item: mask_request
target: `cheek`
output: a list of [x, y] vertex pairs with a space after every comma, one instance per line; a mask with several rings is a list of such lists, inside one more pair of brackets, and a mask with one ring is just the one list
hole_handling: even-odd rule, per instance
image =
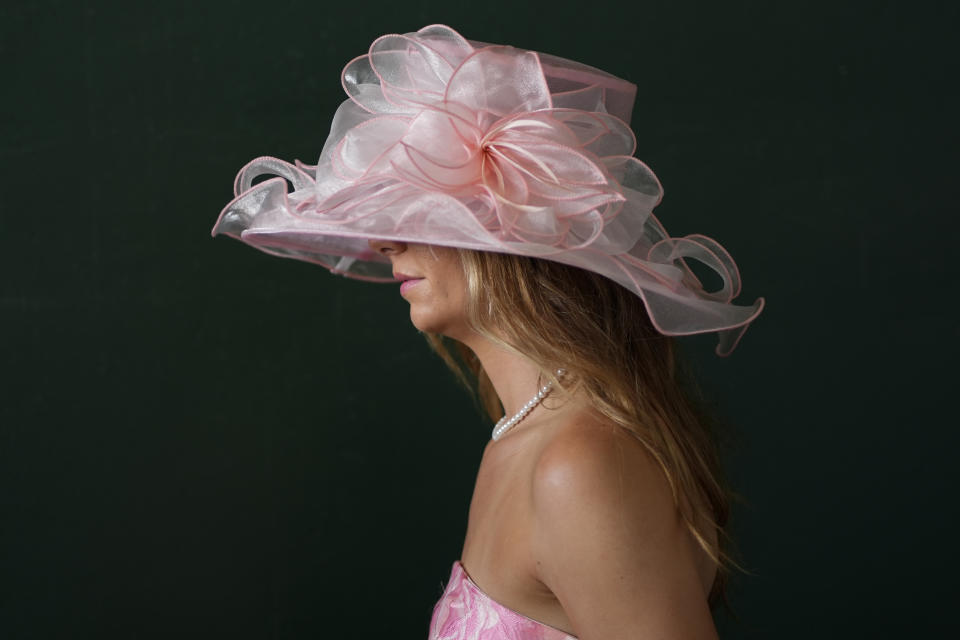
[[444, 304], [453, 306], [462, 305], [465, 300], [465, 277], [456, 251], [452, 249], [433, 247], [434, 256], [430, 271], [431, 278], [436, 287], [435, 294], [438, 299], [442, 300]]
[[443, 275], [442, 281], [442, 295], [444, 303], [450, 312], [462, 316], [466, 315], [467, 296], [467, 284], [461, 270], [459, 263], [449, 266]]
[[465, 318], [466, 316], [467, 299], [466, 284], [461, 281], [457, 281], [449, 292], [449, 301], [451, 308], [455, 310], [458, 315]]
[[430, 287], [426, 292], [423, 309], [426, 312], [445, 322], [456, 322], [465, 317], [465, 308], [466, 297], [461, 285], [456, 279], [450, 280], [445, 279], [435, 282], [430, 282]]
[[434, 280], [425, 283], [428, 288], [424, 290], [421, 299], [410, 306], [411, 319], [416, 327], [422, 331], [442, 334], [455, 338], [462, 336], [466, 326], [466, 294], [463, 283], [457, 278], [440, 277], [440, 274], [434, 274]]

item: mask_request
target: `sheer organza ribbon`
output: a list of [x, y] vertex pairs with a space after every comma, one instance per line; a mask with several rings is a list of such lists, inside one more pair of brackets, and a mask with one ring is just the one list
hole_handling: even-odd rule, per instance
[[[257, 158], [240, 171], [235, 187], [236, 198], [225, 208], [212, 232], [229, 234], [269, 253], [316, 262], [350, 276], [371, 279], [391, 279], [381, 257], [367, 248], [368, 239], [394, 239], [542, 257], [589, 269], [612, 278], [642, 297], [658, 331], [671, 335], [719, 331], [718, 355], [730, 354], [747, 326], [763, 309], [762, 297], [749, 307], [730, 304], [740, 289], [739, 273], [732, 258], [716, 241], [698, 234], [672, 239], [652, 213], [663, 193], [656, 175], [635, 156], [635, 138], [626, 121], [605, 111], [606, 99], [626, 87], [632, 102], [633, 85], [602, 72], [554, 57], [544, 66], [538, 53], [497, 45], [475, 47], [451, 28], [436, 24], [411, 34], [382, 36], [343, 69], [342, 81], [349, 98], [339, 107], [317, 165], [291, 164], [275, 158]], [[706, 291], [685, 260], [696, 259], [718, 274], [724, 283], [718, 291]], [[281, 176], [255, 185], [253, 180], [262, 175]]]

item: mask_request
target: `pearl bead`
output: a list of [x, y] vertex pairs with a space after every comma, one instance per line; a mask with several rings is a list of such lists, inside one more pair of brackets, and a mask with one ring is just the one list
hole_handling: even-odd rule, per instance
[[[552, 383], [548, 383], [539, 389], [538, 393], [526, 403], [521, 408], [516, 414], [509, 418], [505, 416], [498, 421], [493, 430], [492, 435], [492, 439], [496, 441], [507, 431], [526, 416], [529, 413], [549, 394], [553, 387]], [[562, 376], [566, 373], [566, 369], [558, 369], [555, 374], [558, 378]]]

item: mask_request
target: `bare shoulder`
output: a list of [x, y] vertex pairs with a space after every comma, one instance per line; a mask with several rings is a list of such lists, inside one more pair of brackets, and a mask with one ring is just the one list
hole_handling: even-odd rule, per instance
[[592, 418], [570, 425], [557, 433], [542, 449], [534, 467], [533, 479], [533, 498], [535, 507], [546, 515], [557, 509], [578, 509], [585, 506], [594, 509], [605, 507], [620, 509], [624, 507], [623, 500], [641, 501], [640, 510], [650, 516], [670, 517], [675, 509], [670, 487], [657, 461], [635, 435], [628, 433], [626, 429], [602, 419]]
[[698, 568], [696, 554], [674, 502], [669, 483], [656, 460], [636, 437], [617, 426], [599, 421], [586, 421], [557, 431], [543, 447], [534, 466], [531, 492], [533, 509], [531, 547], [537, 578], [555, 595], [580, 638], [716, 638]]

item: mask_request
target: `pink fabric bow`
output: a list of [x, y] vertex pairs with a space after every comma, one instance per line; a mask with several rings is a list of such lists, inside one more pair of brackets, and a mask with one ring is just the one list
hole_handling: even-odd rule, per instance
[[[344, 69], [343, 83], [354, 104], [342, 106], [316, 171], [327, 183], [317, 198], [300, 205], [328, 215], [327, 221], [356, 222], [424, 192], [448, 195], [465, 205], [463, 224], [468, 227], [475, 222], [499, 241], [540, 244], [542, 253], [589, 246], [606, 253], [620, 253], [635, 245], [645, 220], [636, 218], [615, 237], [603, 235], [604, 225], [618, 214], [626, 200], [620, 180], [639, 174], [651, 208], [661, 192], [650, 171], [632, 156], [635, 145], [633, 133], [624, 122], [603, 112], [555, 107], [537, 53], [506, 46], [475, 48], [448, 27], [434, 27], [418, 31], [419, 38], [391, 34], [374, 41], [369, 53], [354, 60]], [[339, 181], [330, 190], [330, 173]]]

